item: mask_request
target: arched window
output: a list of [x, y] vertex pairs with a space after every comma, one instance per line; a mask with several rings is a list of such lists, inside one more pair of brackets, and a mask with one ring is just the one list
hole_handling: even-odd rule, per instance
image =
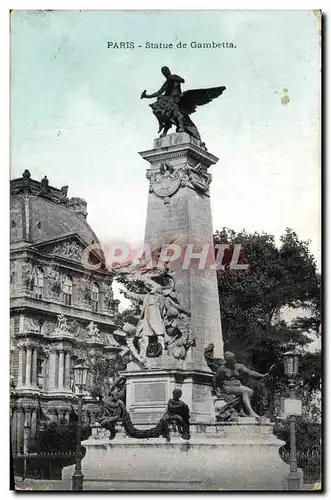
[[33, 282], [33, 291], [36, 298], [42, 299], [43, 294], [44, 278], [44, 273], [42, 268], [38, 267], [37, 267], [35, 271]]
[[97, 312], [98, 308], [99, 300], [99, 286], [95, 283], [93, 283], [92, 286], [91, 294], [91, 298], [92, 308], [93, 312]]
[[63, 296], [64, 303], [67, 305], [71, 305], [72, 303], [72, 298], [73, 282], [72, 278], [68, 276], [65, 276], [63, 280], [62, 286]]

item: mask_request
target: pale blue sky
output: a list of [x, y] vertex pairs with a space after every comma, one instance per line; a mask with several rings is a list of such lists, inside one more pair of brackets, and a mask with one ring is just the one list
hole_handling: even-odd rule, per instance
[[[320, 167], [319, 154], [320, 69], [319, 24], [315, 15], [308, 11], [260, 11], [168, 12], [62, 11], [26, 13], [22, 11], [12, 14], [12, 115], [11, 138], [12, 177], [19, 177], [27, 167], [34, 178], [40, 179], [46, 174], [53, 186], [69, 185], [69, 196], [84, 197], [88, 203], [89, 222], [102, 241], [139, 241], [143, 238], [148, 189], [144, 162], [136, 152], [151, 148], [157, 131], [157, 123], [148, 106], [150, 101], [139, 99], [142, 90], [156, 91], [164, 81], [159, 68], [165, 65], [185, 79], [184, 89], [224, 85], [228, 88], [218, 100], [199, 109], [193, 117], [210, 151], [221, 159], [211, 170], [213, 181], [211, 189], [214, 229], [227, 225], [235, 229], [264, 230], [280, 236], [288, 225], [296, 230], [301, 238], [311, 239], [313, 253], [320, 261]], [[238, 49], [107, 50], [107, 41], [134, 41], [137, 45], [150, 42], [233, 41]], [[291, 100], [287, 105], [281, 104], [285, 87]]]

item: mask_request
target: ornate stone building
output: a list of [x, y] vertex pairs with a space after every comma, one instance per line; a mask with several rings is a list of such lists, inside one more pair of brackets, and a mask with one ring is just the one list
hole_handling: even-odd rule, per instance
[[[10, 263], [10, 291], [11, 405], [12, 417], [11, 424], [12, 440], [14, 453], [23, 452], [24, 432], [29, 431], [29, 443], [36, 444], [41, 419], [66, 424], [75, 408], [77, 399], [73, 391], [73, 365], [84, 360], [91, 362], [99, 355], [109, 360], [122, 350], [119, 331], [114, 336], [115, 322], [118, 311], [118, 301], [113, 299], [112, 284], [113, 274], [107, 271], [101, 250], [91, 250], [89, 245], [98, 243], [98, 239], [86, 221], [86, 203], [82, 198], [67, 198], [68, 186], [58, 189], [50, 186], [46, 177], [40, 182], [31, 179], [30, 173], [26, 170], [21, 178], [11, 180], [11, 205], [10, 216], [11, 238]], [[87, 412], [86, 419], [92, 417]]]

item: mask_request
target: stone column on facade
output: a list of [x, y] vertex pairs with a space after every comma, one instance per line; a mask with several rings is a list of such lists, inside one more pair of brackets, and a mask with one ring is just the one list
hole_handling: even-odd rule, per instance
[[48, 390], [48, 383], [47, 378], [48, 380], [47, 366], [49, 358], [50, 357], [45, 357], [42, 364], [42, 375], [43, 385], [42, 390]]
[[28, 453], [30, 449], [31, 443], [31, 424], [33, 408], [29, 405], [24, 408], [24, 453]]
[[26, 354], [26, 372], [25, 384], [26, 386], [30, 386], [31, 384], [31, 377], [32, 359], [32, 351], [31, 347], [27, 347]]
[[29, 453], [30, 447], [31, 426], [30, 421], [30, 410], [26, 408], [25, 413], [24, 432], [23, 437], [24, 435], [23, 448], [23, 453], [25, 454]]
[[24, 333], [25, 330], [24, 325], [24, 319], [25, 319], [23, 314], [20, 314], [19, 319], [19, 331], [20, 333]]
[[23, 451], [24, 437], [24, 411], [22, 407], [20, 407], [17, 411], [17, 423], [16, 444], [16, 452], [18, 453], [22, 453]]
[[37, 348], [34, 348], [32, 354], [32, 385], [36, 387], [37, 385], [37, 357], [38, 351], [37, 353]]
[[29, 403], [24, 409], [25, 413], [25, 424], [27, 424], [30, 428], [31, 423], [31, 419], [33, 408], [32, 408]]
[[17, 414], [17, 410], [15, 407], [11, 420], [11, 447], [13, 455], [15, 455], [17, 450], [17, 431], [18, 423]]
[[57, 385], [57, 375], [56, 371], [57, 367], [57, 357], [58, 353], [54, 350], [50, 352], [49, 359], [49, 389], [53, 389], [58, 386]]
[[35, 444], [37, 441], [37, 409], [33, 409], [31, 415], [31, 442]]
[[64, 381], [64, 385], [66, 388], [70, 388], [70, 376], [71, 362], [70, 353], [67, 351], [65, 355], [65, 370]]
[[19, 346], [19, 352], [18, 371], [18, 376], [17, 387], [21, 387], [23, 384], [23, 375], [25, 372], [25, 355], [24, 348], [23, 346]]
[[64, 352], [62, 349], [59, 354], [59, 361], [58, 380], [58, 386], [60, 389], [63, 388], [64, 384]]

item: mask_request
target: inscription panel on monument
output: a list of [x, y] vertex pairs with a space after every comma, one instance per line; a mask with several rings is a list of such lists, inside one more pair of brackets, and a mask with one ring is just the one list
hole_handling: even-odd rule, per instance
[[163, 402], [166, 400], [166, 382], [138, 382], [134, 384], [134, 403], [142, 403]]
[[[153, 193], [149, 197], [147, 220], [145, 236], [145, 243], [159, 245], [175, 242], [179, 237], [185, 238], [188, 232], [188, 221], [187, 204], [185, 200], [176, 200], [175, 198], [178, 194], [178, 193], [171, 197], [169, 204], [165, 206], [163, 199], [159, 198]], [[177, 201], [176, 205], [173, 204]]]
[[199, 385], [194, 385], [193, 388], [193, 392], [192, 399], [194, 402], [201, 403], [205, 402], [205, 401], [210, 395], [211, 388], [209, 386]]
[[192, 243], [198, 242], [205, 243], [212, 243], [213, 239], [212, 234], [212, 225], [210, 203], [209, 199], [198, 198], [195, 193], [191, 198], [188, 206], [189, 210], [190, 223], [190, 235], [192, 239]]

